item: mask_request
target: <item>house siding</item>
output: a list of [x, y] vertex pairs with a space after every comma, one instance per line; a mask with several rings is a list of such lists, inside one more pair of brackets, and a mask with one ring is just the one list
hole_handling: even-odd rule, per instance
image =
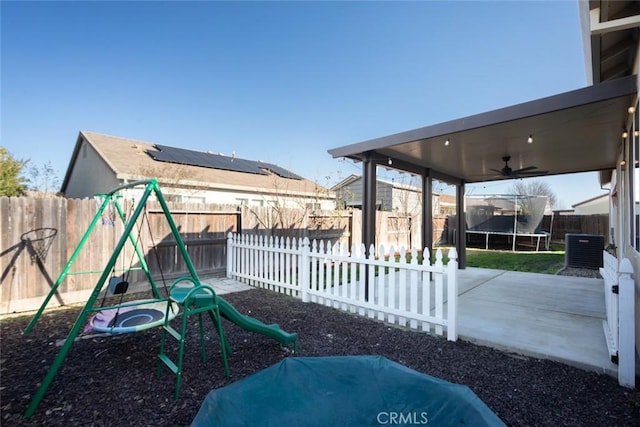
[[609, 199], [607, 195], [603, 197], [599, 197], [579, 204], [574, 205], [574, 214], [577, 215], [607, 214], [609, 213]]
[[115, 175], [104, 160], [86, 140], [82, 140], [77, 157], [65, 190], [65, 196], [68, 198], [85, 198], [99, 192], [106, 192], [120, 184]]

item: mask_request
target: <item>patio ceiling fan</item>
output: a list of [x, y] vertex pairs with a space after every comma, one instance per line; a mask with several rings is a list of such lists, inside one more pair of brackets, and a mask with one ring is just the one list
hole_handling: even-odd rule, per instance
[[530, 166], [519, 169], [513, 170], [508, 164], [511, 158], [510, 156], [503, 156], [502, 160], [505, 164], [502, 169], [489, 169], [495, 172], [506, 178], [515, 179], [536, 175], [543, 175], [548, 173], [548, 171], [539, 171], [536, 166]]

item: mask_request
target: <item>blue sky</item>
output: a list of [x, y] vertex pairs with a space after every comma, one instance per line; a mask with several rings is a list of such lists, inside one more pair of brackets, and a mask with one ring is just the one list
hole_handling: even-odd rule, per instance
[[[236, 152], [236, 156], [279, 164], [324, 185], [361, 170], [361, 165], [330, 158], [328, 149], [584, 87], [586, 80], [577, 1], [315, 2], [0, 2], [1, 29], [1, 144], [15, 157], [40, 166], [49, 161], [62, 179], [80, 129], [191, 149], [227, 153]], [[603, 193], [594, 174], [545, 178], [565, 207]], [[479, 188], [469, 188], [474, 194], [504, 192], [506, 185], [489, 183]]]

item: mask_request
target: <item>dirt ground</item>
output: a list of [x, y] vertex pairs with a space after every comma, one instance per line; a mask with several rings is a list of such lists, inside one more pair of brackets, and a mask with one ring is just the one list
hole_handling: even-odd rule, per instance
[[[111, 337], [95, 337], [79, 340], [75, 343], [36, 412], [30, 419], [23, 419], [24, 411], [60, 348], [55, 343], [65, 337], [78, 314], [79, 308], [62, 310], [47, 310], [30, 336], [23, 336], [22, 332], [30, 320], [30, 315], [6, 316], [0, 320], [0, 424], [8, 426], [185, 426], [190, 424], [208, 392], [261, 370], [292, 354], [270, 338], [245, 331], [225, 320], [224, 328], [234, 352], [229, 358], [231, 379], [224, 378], [218, 338], [209, 327], [208, 360], [203, 364], [200, 359], [196, 325], [192, 325], [187, 343], [181, 399], [174, 400], [175, 377], [165, 368], [160, 378], [156, 376], [160, 337], [159, 329]], [[452, 382], [466, 384], [508, 425], [527, 426], [589, 425], [598, 426], [640, 426], [640, 392], [619, 387], [615, 378], [549, 361], [515, 355], [462, 341], [448, 342], [443, 338], [398, 328], [313, 303], [305, 304], [294, 298], [258, 289], [225, 295], [225, 299], [242, 312], [268, 323], [278, 323], [286, 331], [299, 333], [299, 356], [362, 355], [381, 355], [424, 373]]]

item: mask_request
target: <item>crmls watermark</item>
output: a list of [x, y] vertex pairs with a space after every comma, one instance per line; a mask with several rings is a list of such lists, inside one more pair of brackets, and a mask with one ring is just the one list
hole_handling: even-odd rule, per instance
[[381, 412], [377, 414], [376, 420], [379, 424], [384, 425], [422, 425], [428, 423], [428, 416], [427, 412], [409, 412], [405, 413], [401, 412]]

